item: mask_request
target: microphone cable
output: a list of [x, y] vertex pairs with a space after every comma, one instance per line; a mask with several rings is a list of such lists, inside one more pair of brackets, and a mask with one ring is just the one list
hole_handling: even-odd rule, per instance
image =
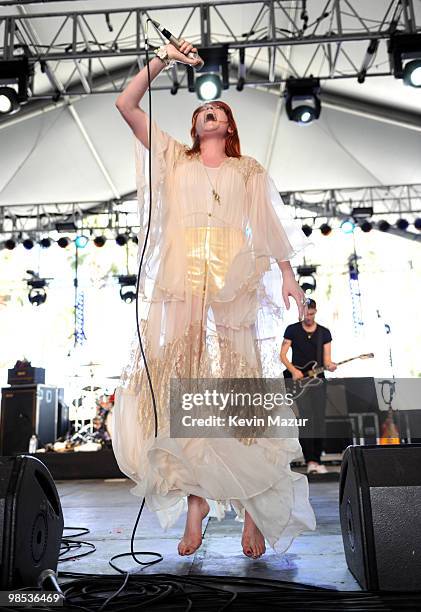
[[[139, 321], [139, 291], [144, 261], [151, 227], [153, 198], [152, 179], [152, 103], [151, 80], [149, 61], [149, 48], [148, 23], [152, 20], [147, 17], [145, 29], [145, 57], [148, 81], [148, 93], [149, 115], [148, 122], [149, 126], [148, 131], [149, 146], [148, 167], [149, 197], [148, 216], [146, 230], [141, 253], [138, 265], [136, 295], [135, 305], [136, 329], [140, 352], [142, 357], [151, 397], [154, 415], [154, 437], [156, 440], [158, 433], [158, 420], [156, 399], [153, 386], [152, 379], [148, 364]], [[123, 553], [112, 557], [109, 562], [110, 566], [118, 572], [126, 575], [125, 584], [127, 583], [129, 573], [121, 569], [113, 563], [114, 560], [130, 556], [137, 564], [147, 567], [160, 562], [164, 559], [161, 554], [150, 551], [134, 551], [134, 541], [139, 522], [145, 505], [145, 497], [143, 497], [139, 511], [132, 531], [130, 547], [130, 553]], [[139, 560], [135, 555], [142, 555], [152, 557], [156, 559], [145, 562]], [[139, 221], [142, 225], [143, 218]]]
[[[147, 377], [151, 394], [153, 407], [155, 428], [153, 432], [156, 439], [158, 435], [158, 415], [156, 407], [156, 400], [151, 377], [142, 340], [142, 335], [139, 322], [139, 291], [143, 262], [145, 255], [151, 225], [153, 197], [152, 188], [152, 107], [151, 76], [149, 64], [149, 53], [148, 22], [152, 20], [146, 19], [145, 34], [145, 54], [148, 79], [149, 125], [149, 145], [148, 168], [149, 192], [149, 205], [147, 226], [141, 254], [138, 265], [136, 292], [136, 329], [139, 346], [145, 366], [145, 370]], [[127, 585], [130, 577], [132, 573], [122, 569], [112, 562], [116, 559], [121, 559], [124, 557], [131, 557], [135, 562], [144, 567], [150, 567], [156, 563], [160, 563], [164, 558], [160, 553], [149, 551], [134, 551], [134, 541], [137, 529], [145, 504], [145, 496], [144, 496], [134, 525], [130, 541], [130, 552], [114, 555], [108, 562], [111, 567], [119, 573], [124, 575], [124, 581], [117, 590], [112, 593], [101, 605], [100, 610], [104, 610], [112, 600], [120, 595]], [[72, 577], [82, 579], [88, 579], [91, 575], [64, 571], [58, 574], [63, 577]], [[140, 561], [136, 555], [142, 555], [148, 557], [154, 557], [149, 561]], [[101, 577], [105, 579], [113, 578], [104, 574]], [[140, 219], [140, 227], [143, 227], [143, 219]], [[94, 578], [99, 579], [98, 574]]]

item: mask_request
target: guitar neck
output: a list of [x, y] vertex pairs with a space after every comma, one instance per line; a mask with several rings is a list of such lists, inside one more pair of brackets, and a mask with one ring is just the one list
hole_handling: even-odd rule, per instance
[[[361, 355], [358, 356], [352, 357], [336, 363], [337, 366], [339, 366], [357, 359], [364, 357]], [[318, 367], [313, 369], [313, 373], [317, 375], [324, 372], [325, 370], [324, 366], [320, 366]]]

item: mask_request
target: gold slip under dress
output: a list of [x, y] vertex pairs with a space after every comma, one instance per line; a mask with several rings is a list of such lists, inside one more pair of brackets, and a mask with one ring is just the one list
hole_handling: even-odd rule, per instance
[[[171, 438], [169, 426], [169, 391], [171, 378], [250, 378], [280, 376], [279, 347], [283, 334], [281, 298], [281, 276], [276, 261], [289, 260], [308, 244], [299, 224], [292, 219], [272, 181], [260, 164], [251, 157], [227, 158], [218, 169], [204, 168], [199, 156], [187, 157], [186, 147], [172, 138], [153, 122], [151, 163], [153, 199], [151, 232], [139, 287], [142, 335], [156, 398], [159, 426], [158, 437], [154, 439], [154, 418], [150, 393], [139, 349], [136, 341], [116, 392], [113, 446], [120, 469], [136, 483], [132, 493], [145, 498], [148, 508], [156, 513], [163, 528], [169, 528], [187, 508], [187, 495], [193, 494], [206, 498], [211, 508], [210, 515], [222, 520], [227, 510], [234, 509], [239, 521], [247, 510], [271, 546], [278, 552], [284, 552], [298, 533], [315, 528], [315, 517], [308, 499], [307, 477], [290, 471], [290, 462], [302, 454], [298, 438]], [[136, 140], [136, 165], [140, 223], [139, 246], [143, 244], [147, 220], [149, 193], [147, 166], [149, 152]], [[219, 203], [213, 198], [212, 188], [220, 195]]]

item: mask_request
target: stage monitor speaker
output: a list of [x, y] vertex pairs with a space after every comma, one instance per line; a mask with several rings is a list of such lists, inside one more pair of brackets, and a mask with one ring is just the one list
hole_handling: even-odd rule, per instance
[[32, 456], [0, 457], [0, 512], [1, 588], [5, 590], [25, 586], [37, 586], [37, 579], [43, 570], [50, 569], [56, 571], [63, 529], [63, 517], [60, 500], [53, 480], [48, 470], [41, 461]]
[[421, 588], [421, 444], [405, 445], [348, 447], [343, 458], [340, 479], [339, 504], [341, 527], [346, 560], [349, 568], [363, 589], [391, 591], [415, 591]]
[[0, 440], [1, 454], [5, 456], [16, 454], [27, 453], [29, 448], [29, 442], [32, 435], [36, 434], [38, 438], [38, 446], [56, 442], [57, 428], [58, 395], [57, 388], [45, 385], [21, 385], [13, 387], [7, 387], [2, 389]]
[[57, 408], [58, 406], [57, 417], [57, 438], [66, 438], [67, 435], [70, 435], [71, 424], [69, 418], [69, 407], [64, 400], [64, 388], [58, 388], [58, 401]]

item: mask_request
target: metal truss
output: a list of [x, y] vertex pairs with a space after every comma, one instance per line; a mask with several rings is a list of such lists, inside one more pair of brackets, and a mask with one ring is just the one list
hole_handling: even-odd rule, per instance
[[[410, 223], [417, 217], [421, 217], [421, 184], [384, 186], [310, 191], [281, 192], [284, 202], [294, 210], [295, 217], [305, 223], [316, 223], [321, 220], [341, 220], [351, 218], [354, 208], [365, 207], [372, 207], [373, 211], [371, 218], [375, 230], [377, 221], [384, 219], [389, 221], [391, 225], [389, 232], [413, 240], [421, 241], [421, 232], [403, 231], [392, 226], [398, 218], [406, 218]], [[0, 236], [3, 240], [9, 237], [29, 236], [40, 237], [55, 230], [55, 223], [59, 221], [73, 221], [79, 230], [90, 230], [94, 232], [124, 230], [136, 232], [139, 228], [136, 211], [135, 192], [130, 192], [121, 198], [100, 203], [76, 202], [55, 204], [11, 205], [0, 207]]]
[[295, 209], [296, 217], [308, 222], [323, 219], [327, 220], [331, 219], [344, 220], [352, 217], [353, 211], [358, 208], [369, 207], [373, 208], [373, 214], [369, 218], [373, 223], [374, 230], [376, 227], [376, 223], [383, 219], [388, 221], [392, 225], [387, 232], [413, 240], [421, 241], [421, 232], [404, 231], [392, 226], [398, 218], [405, 218], [410, 223], [417, 217], [421, 217], [421, 184], [380, 186], [371, 187], [321, 190], [313, 191], [287, 192], [281, 194], [285, 202]]
[[[176, 4], [127, 9], [32, 13], [25, 9], [25, 2], [0, 1], [0, 6], [18, 5], [18, 13], [0, 17], [0, 59], [10, 59], [21, 53], [29, 54], [31, 64], [36, 64], [49, 78], [52, 90], [58, 96], [119, 92], [143, 63], [145, 56], [145, 22], [151, 17], [174, 29], [175, 36], [188, 38], [199, 47], [227, 44], [233, 65], [239, 66], [240, 53], [245, 53], [245, 85], [256, 85], [256, 73], [261, 76], [257, 82], [272, 85], [282, 83], [288, 76], [303, 77], [312, 75], [323, 80], [390, 75], [391, 71], [385, 47], [379, 50], [379, 42], [388, 39], [394, 32], [411, 33], [420, 32], [413, 0], [376, 0], [375, 12], [371, 3], [365, 8], [366, 16], [361, 13], [361, 2], [356, 0], [245, 0], [230, 0], [207, 3]], [[183, 68], [178, 67], [171, 72], [162, 88], [186, 87], [186, 74]], [[63, 69], [66, 76], [60, 89], [50, 72]], [[162, 44], [160, 36], [150, 27], [149, 42], [153, 47]], [[291, 50], [298, 46], [302, 47], [297, 62]], [[33, 34], [37, 29], [43, 35], [35, 41]], [[33, 97], [45, 96], [46, 91], [36, 93]], [[238, 32], [238, 21], [244, 31]]]

